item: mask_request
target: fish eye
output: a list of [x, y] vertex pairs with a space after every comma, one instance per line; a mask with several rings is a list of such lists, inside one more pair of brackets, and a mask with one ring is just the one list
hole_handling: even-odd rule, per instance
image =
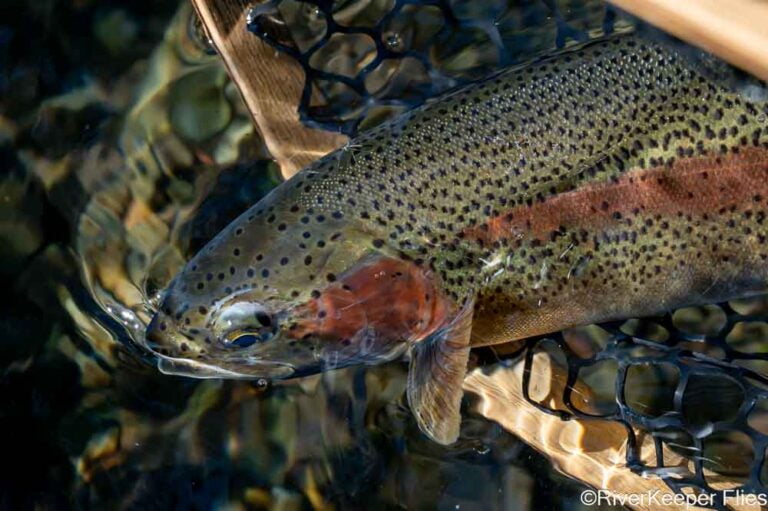
[[272, 332], [264, 332], [262, 333], [246, 333], [238, 336], [230, 341], [225, 343], [228, 347], [239, 348], [247, 348], [255, 344], [265, 342], [272, 337]]
[[223, 309], [214, 321], [213, 328], [224, 348], [247, 348], [267, 341], [274, 337], [278, 329], [278, 322], [264, 307], [257, 303], [241, 302], [230, 305]]

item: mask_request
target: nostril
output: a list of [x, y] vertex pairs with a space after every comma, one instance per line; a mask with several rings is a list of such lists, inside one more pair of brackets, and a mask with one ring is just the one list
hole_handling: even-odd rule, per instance
[[158, 349], [162, 347], [164, 338], [167, 330], [167, 324], [160, 314], [158, 314], [151, 320], [145, 331], [145, 342], [150, 349]]
[[256, 320], [264, 327], [271, 327], [272, 325], [272, 321], [270, 316], [266, 313], [262, 311], [260, 311], [255, 314]]

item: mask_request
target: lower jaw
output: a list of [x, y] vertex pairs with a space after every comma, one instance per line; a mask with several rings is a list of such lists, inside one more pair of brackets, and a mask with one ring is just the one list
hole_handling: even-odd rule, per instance
[[246, 373], [224, 368], [214, 365], [207, 364], [197, 361], [188, 359], [159, 356], [157, 364], [158, 370], [164, 374], [180, 376], [201, 379], [254, 379], [263, 378], [270, 379], [274, 378], [279, 379], [283, 379], [291, 376], [295, 372], [290, 366], [277, 364], [268, 366], [261, 372], [257, 371]]

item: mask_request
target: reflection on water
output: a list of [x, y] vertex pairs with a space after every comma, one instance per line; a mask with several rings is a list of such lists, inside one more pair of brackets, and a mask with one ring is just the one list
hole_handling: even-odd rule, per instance
[[[157, 294], [182, 264], [227, 223], [281, 180], [222, 65], [207, 45], [187, 4], [168, 3], [94, 4], [50, 0], [31, 6], [19, 5], [19, 19], [0, 27], [0, 57], [11, 65], [1, 72], [0, 154], [3, 165], [0, 235], [5, 243], [0, 271], [6, 284], [0, 318], [4, 339], [0, 346], [0, 442], [6, 457], [0, 469], [0, 508], [39, 508], [202, 509], [356, 509], [362, 506], [460, 509], [572, 508], [582, 487], [554, 473], [547, 460], [493, 423], [475, 415], [465, 418], [461, 440], [449, 449], [438, 446], [421, 436], [402, 399], [407, 366], [400, 362], [368, 370], [350, 369], [269, 387], [262, 382], [204, 381], [161, 375], [137, 343]], [[24, 42], [34, 24], [55, 51], [43, 57]], [[91, 28], [88, 37], [82, 37], [81, 23]]]

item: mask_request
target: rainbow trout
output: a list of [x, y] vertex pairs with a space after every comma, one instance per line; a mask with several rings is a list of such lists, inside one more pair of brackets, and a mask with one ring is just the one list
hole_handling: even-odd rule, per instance
[[439, 443], [452, 443], [459, 433], [462, 386], [470, 348], [506, 342], [582, 324], [661, 313], [675, 307], [727, 299], [765, 290], [768, 282], [768, 102], [745, 98], [699, 70], [674, 50], [627, 34], [606, 39], [498, 75], [452, 92], [371, 131], [301, 171], [239, 217], [197, 254], [171, 283], [145, 335], [164, 372], [201, 377], [290, 378], [355, 364], [376, 364], [410, 353], [407, 399], [422, 431]]

